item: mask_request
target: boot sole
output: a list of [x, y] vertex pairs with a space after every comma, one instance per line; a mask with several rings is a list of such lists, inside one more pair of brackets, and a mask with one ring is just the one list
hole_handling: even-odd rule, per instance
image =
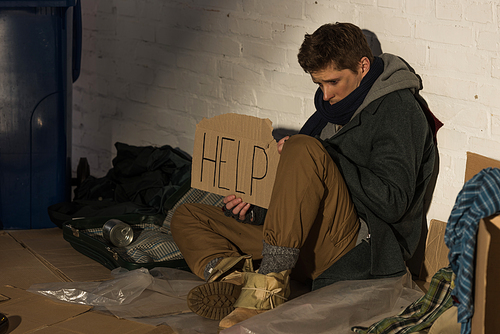
[[188, 307], [195, 313], [203, 317], [214, 320], [221, 320], [235, 309], [233, 306], [241, 292], [241, 286], [225, 282], [211, 282], [195, 287], [188, 293], [187, 300]]

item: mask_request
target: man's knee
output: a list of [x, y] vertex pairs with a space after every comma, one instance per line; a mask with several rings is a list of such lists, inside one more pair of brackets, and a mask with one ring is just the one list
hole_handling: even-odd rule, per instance
[[303, 152], [305, 153], [309, 153], [312, 151], [319, 151], [326, 152], [323, 146], [319, 140], [313, 137], [307, 135], [297, 134], [299, 135], [294, 135], [289, 138], [286, 142], [284, 146], [282, 154], [286, 154], [288, 150], [288, 154], [299, 155]]
[[192, 211], [190, 207], [193, 204], [187, 203], [179, 206], [175, 211], [172, 217], [170, 224], [171, 233], [174, 235], [179, 231], [182, 230], [182, 226], [185, 222], [185, 218], [189, 217], [193, 217]]

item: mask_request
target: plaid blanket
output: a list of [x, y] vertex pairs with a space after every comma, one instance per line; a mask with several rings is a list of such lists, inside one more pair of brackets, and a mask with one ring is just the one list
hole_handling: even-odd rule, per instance
[[365, 334], [371, 333], [382, 334], [404, 334], [417, 332], [429, 328], [439, 316], [453, 305], [451, 294], [454, 275], [450, 267], [446, 267], [439, 270], [432, 278], [428, 292], [401, 312], [395, 316], [386, 318], [368, 327], [362, 327], [356, 326], [351, 329], [353, 332]]

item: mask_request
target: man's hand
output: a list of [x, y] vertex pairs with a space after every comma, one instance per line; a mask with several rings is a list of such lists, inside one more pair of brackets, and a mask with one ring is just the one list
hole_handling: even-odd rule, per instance
[[226, 209], [232, 211], [233, 214], [239, 216], [240, 221], [241, 220], [245, 220], [246, 215], [251, 206], [249, 203], [243, 202], [241, 198], [237, 197], [234, 195], [229, 195], [223, 199], [224, 204]]
[[288, 136], [286, 136], [282, 138], [277, 144], [278, 153], [281, 154], [283, 146], [286, 141], [287, 140], [291, 137]]

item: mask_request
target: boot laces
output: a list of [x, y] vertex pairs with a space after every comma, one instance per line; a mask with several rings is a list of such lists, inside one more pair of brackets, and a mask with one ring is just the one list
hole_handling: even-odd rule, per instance
[[277, 306], [274, 305], [274, 299], [271, 297], [276, 297], [281, 299], [285, 301], [288, 299], [283, 296], [277, 294], [283, 290], [282, 288], [278, 288], [271, 290], [266, 289], [262, 288], [250, 287], [243, 287], [242, 290], [248, 290], [261, 291], [265, 292], [267, 296], [266, 295], [265, 300], [269, 298], [270, 302], [271, 309], [273, 309]]

